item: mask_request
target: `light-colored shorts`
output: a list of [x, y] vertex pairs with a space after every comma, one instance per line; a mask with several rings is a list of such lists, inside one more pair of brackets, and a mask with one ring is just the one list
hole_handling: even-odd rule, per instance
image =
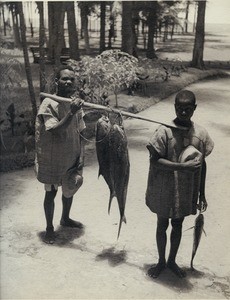
[[55, 190], [58, 190], [58, 187], [61, 186], [62, 188], [62, 194], [67, 198], [69, 198], [73, 196], [81, 186], [83, 182], [82, 169], [80, 172], [79, 169], [76, 173], [76, 171], [68, 171], [63, 177], [60, 183], [56, 184], [44, 184], [45, 190], [46, 191], [51, 191], [53, 186]]

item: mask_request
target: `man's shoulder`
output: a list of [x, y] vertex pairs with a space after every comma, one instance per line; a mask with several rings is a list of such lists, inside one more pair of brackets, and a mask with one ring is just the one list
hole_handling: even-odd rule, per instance
[[50, 98], [47, 97], [42, 101], [41, 106], [46, 106], [50, 105], [51, 106], [56, 107], [60, 104], [58, 102]]
[[202, 126], [196, 123], [193, 123], [193, 129], [196, 134], [205, 135], [209, 132]]
[[59, 105], [59, 103], [47, 97], [42, 101], [42, 102], [39, 107], [38, 114], [42, 114], [48, 110], [51, 109], [56, 111]]

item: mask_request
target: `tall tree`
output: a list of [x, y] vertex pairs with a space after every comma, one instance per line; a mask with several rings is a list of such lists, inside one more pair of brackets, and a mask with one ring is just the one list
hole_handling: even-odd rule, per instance
[[6, 36], [6, 24], [5, 17], [5, 13], [4, 8], [5, 10], [4, 3], [0, 3], [0, 6], [2, 18], [3, 26], [4, 36]]
[[14, 44], [15, 48], [21, 48], [21, 41], [19, 28], [18, 19], [18, 9], [17, 2], [9, 2], [8, 5], [8, 7], [11, 13], [12, 19], [13, 28], [14, 40]]
[[36, 1], [37, 5], [39, 14], [39, 46], [40, 58], [39, 62], [40, 72], [40, 91], [44, 91], [45, 89], [46, 82], [45, 77], [45, 51], [44, 47], [45, 43], [45, 37], [44, 18], [44, 6], [43, 2], [39, 1]]
[[132, 55], [133, 53], [133, 49], [134, 43], [133, 36], [132, 17], [132, 11], [133, 5], [132, 1], [122, 1], [122, 51], [125, 52], [126, 52]]
[[202, 0], [204, 1], [199, 1], [198, 4], [197, 20], [196, 27], [195, 39], [193, 51], [193, 55], [191, 65], [193, 67], [203, 69], [204, 67], [203, 55], [204, 49], [205, 29], [205, 16], [206, 4], [206, 0]]
[[190, 1], [188, 1], [186, 2], [185, 15], [185, 30], [184, 28], [185, 33], [188, 33], [188, 19], [189, 11]]
[[33, 85], [31, 68], [29, 60], [28, 50], [26, 36], [26, 28], [25, 23], [23, 10], [22, 6], [22, 2], [18, 2], [17, 5], [20, 21], [20, 30], [21, 36], [22, 46], [24, 57], [25, 69], [27, 80], [30, 97], [31, 102], [32, 106], [32, 110], [34, 119], [34, 122], [37, 114], [37, 110], [35, 94]]
[[80, 1], [79, 3], [81, 19], [81, 23], [82, 29], [85, 45], [86, 54], [90, 54], [89, 36], [88, 29], [88, 16], [90, 12], [90, 5], [91, 5], [89, 1]]
[[49, 50], [48, 56], [51, 61], [55, 63], [55, 65], [59, 65], [60, 63], [60, 59], [61, 51], [64, 46], [64, 28], [65, 6], [65, 2], [61, 1], [60, 2], [56, 1], [48, 1], [49, 29], [49, 42], [48, 46]]
[[74, 2], [72, 1], [68, 2], [66, 2], [67, 20], [68, 24], [69, 42], [70, 54], [70, 58], [71, 58], [78, 61], [80, 58], [79, 48], [78, 35], [76, 23], [75, 12]]
[[101, 1], [100, 4], [100, 53], [104, 51], [105, 49], [105, 29], [106, 19], [105, 21], [106, 15], [106, 3], [105, 1]]
[[149, 11], [147, 19], [148, 31], [148, 41], [147, 46], [146, 57], [151, 59], [156, 58], [157, 58], [157, 56], [155, 52], [154, 43], [154, 35], [156, 31], [157, 18], [157, 14], [158, 2], [152, 1], [150, 1], [149, 4]]

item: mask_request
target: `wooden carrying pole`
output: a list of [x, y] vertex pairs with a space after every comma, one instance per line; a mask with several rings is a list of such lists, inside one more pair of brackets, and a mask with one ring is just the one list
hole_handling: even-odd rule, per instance
[[[165, 123], [157, 121], [147, 118], [128, 112], [119, 110], [120, 109], [116, 109], [101, 105], [97, 104], [90, 103], [88, 102], [84, 102], [83, 107], [100, 110], [103, 110], [109, 112], [117, 113], [127, 117], [129, 117], [141, 120], [155, 123], [167, 126], [168, 127], [180, 129], [185, 130], [187, 130], [187, 128], [179, 125], [177, 125], [173, 122], [170, 124]], [[40, 94], [41, 97], [46, 97], [58, 102], [64, 102], [69, 103], [73, 100], [72, 99], [58, 96], [53, 94], [50, 94], [42, 92]]]

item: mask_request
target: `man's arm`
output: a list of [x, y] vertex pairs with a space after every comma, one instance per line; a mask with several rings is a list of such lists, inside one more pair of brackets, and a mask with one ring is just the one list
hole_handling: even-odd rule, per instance
[[201, 174], [200, 189], [199, 201], [198, 205], [198, 209], [202, 212], [204, 212], [207, 208], [207, 203], [205, 195], [205, 189], [206, 175], [207, 167], [205, 159], [202, 164]]
[[70, 105], [70, 109], [69, 111], [63, 119], [62, 119], [56, 124], [51, 128], [50, 127], [49, 131], [55, 134], [59, 132], [60, 130], [64, 130], [68, 127], [71, 122], [73, 117], [77, 111], [81, 109], [82, 106], [84, 101], [80, 99], [76, 99], [72, 101]]
[[195, 159], [194, 160], [190, 160], [182, 163], [177, 162], [173, 162], [167, 159], [163, 158], [161, 158], [157, 151], [153, 148], [151, 148], [151, 159], [154, 163], [156, 167], [162, 170], [169, 171], [177, 171], [181, 170], [186, 171], [194, 171], [198, 169], [201, 165], [201, 163]]
[[84, 130], [83, 130], [80, 135], [80, 150], [79, 163], [77, 167], [78, 170], [82, 170], [84, 166], [85, 152], [85, 145]]

